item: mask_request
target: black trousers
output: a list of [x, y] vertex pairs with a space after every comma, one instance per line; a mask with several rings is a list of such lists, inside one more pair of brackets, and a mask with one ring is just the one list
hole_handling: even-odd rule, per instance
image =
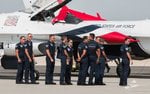
[[61, 59], [61, 65], [60, 78], [60, 84], [63, 83], [65, 83], [66, 70], [67, 66], [67, 60], [66, 56], [62, 56]]
[[89, 82], [87, 83], [92, 84], [93, 84], [93, 79], [95, 76], [94, 75], [96, 67], [95, 69], [96, 66], [96, 62], [97, 58], [96, 56], [89, 56], [89, 61], [88, 59], [89, 63], [90, 71], [89, 78]]
[[85, 84], [88, 71], [88, 66], [89, 66], [88, 62], [88, 58], [87, 57], [82, 59], [81, 58], [80, 65], [80, 66], [78, 78], [78, 84]]
[[69, 84], [70, 82], [71, 84], [71, 75], [72, 67], [73, 59], [71, 58], [69, 62], [70, 63], [66, 65], [66, 69], [65, 78], [65, 82]]
[[120, 80], [120, 85], [127, 85], [127, 81], [129, 69], [129, 60], [125, 58], [122, 58], [122, 62], [120, 64], [121, 69]]
[[24, 68], [25, 64], [25, 63], [23, 60], [21, 63], [18, 63], [17, 68], [16, 83], [18, 83], [23, 81]]
[[[45, 74], [46, 78], [45, 76], [46, 80], [45, 78], [45, 83], [52, 83], [53, 81], [53, 76], [54, 72], [55, 62], [51, 62], [49, 58], [47, 56], [46, 58], [46, 76]], [[54, 59], [54, 58], [53, 57], [53, 59]]]
[[96, 84], [100, 84], [103, 83], [104, 72], [105, 68], [105, 58], [101, 57], [100, 60], [101, 61], [97, 64], [96, 65], [95, 78], [95, 82]]
[[35, 82], [35, 78], [34, 71], [35, 70], [34, 67], [34, 62], [29, 62], [27, 59], [25, 62], [25, 82], [29, 82], [29, 76], [30, 74], [30, 78], [31, 82]]

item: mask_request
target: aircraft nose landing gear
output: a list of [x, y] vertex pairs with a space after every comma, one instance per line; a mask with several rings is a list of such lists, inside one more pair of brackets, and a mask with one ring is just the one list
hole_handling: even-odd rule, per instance
[[34, 70], [35, 78], [35, 80], [39, 80], [40, 74], [38, 70]]
[[[17, 69], [17, 61], [16, 57], [3, 56], [1, 60], [2, 67], [5, 69]], [[38, 80], [39, 80], [40, 74], [38, 70], [34, 69], [35, 79]], [[35, 64], [36, 64], [36, 63], [35, 62]]]

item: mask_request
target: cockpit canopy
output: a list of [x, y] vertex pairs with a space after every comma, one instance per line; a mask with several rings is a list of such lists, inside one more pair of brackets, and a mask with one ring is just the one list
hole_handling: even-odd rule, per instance
[[65, 19], [65, 22], [68, 23], [73, 24], [77, 24], [81, 22], [82, 22], [82, 20], [76, 17], [70, 13], [67, 13], [67, 15]]
[[[32, 21], [40, 21], [47, 22], [51, 23], [53, 18], [55, 18], [55, 16], [53, 12], [49, 10], [44, 10], [46, 11], [43, 11], [31, 18]], [[77, 24], [83, 21], [72, 14], [71, 13], [67, 13], [66, 18], [65, 16], [64, 22], [68, 24]]]

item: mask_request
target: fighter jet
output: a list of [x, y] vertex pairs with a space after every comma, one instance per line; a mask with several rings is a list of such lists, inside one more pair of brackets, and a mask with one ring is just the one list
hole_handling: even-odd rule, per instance
[[114, 53], [118, 53], [113, 51], [117, 51], [120, 46], [123, 42], [126, 37], [129, 37], [132, 43], [130, 47], [132, 48], [133, 55], [147, 57], [150, 55], [150, 45], [148, 45], [148, 41], [150, 40], [150, 32], [148, 32], [149, 28], [150, 21], [149, 20], [137, 21], [107, 21], [107, 20], [103, 18], [97, 13], [97, 15], [95, 16], [74, 10], [66, 6], [71, 0], [23, 0], [25, 5], [25, 10], [12, 13], [8, 13], [0, 14], [0, 35], [1, 49], [3, 53], [1, 53], [2, 57], [1, 61], [2, 65], [6, 68], [16, 68], [15, 48], [15, 44], [19, 41], [19, 37], [28, 33], [32, 33], [34, 37], [33, 41], [34, 49], [33, 47], [34, 53], [37, 57], [38, 56], [44, 55], [44, 48], [45, 44], [44, 42], [48, 40], [48, 35], [50, 34], [54, 34], [57, 36], [56, 41], [57, 39], [56, 43], [60, 43], [60, 38], [63, 34], [74, 40], [74, 47], [76, 50], [78, 44], [81, 42], [81, 38], [86, 35], [89, 35], [89, 33], [93, 33], [97, 36], [102, 38], [108, 43], [107, 48], [112, 49], [107, 51], [109, 54]]

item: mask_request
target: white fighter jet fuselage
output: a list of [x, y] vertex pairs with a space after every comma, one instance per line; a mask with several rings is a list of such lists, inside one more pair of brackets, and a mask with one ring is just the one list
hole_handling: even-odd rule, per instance
[[[80, 22], [77, 24], [73, 24], [64, 22], [60, 22], [53, 24], [52, 24], [50, 20], [49, 22], [43, 21], [31, 21], [30, 14], [28, 14], [24, 12], [13, 12], [15, 13], [5, 14], [1, 14], [0, 17], [0, 38], [1, 42], [14, 42], [16, 43], [21, 35], [24, 35], [30, 32], [31, 33], [34, 35], [34, 39], [44, 40], [48, 40], [48, 35], [51, 34], [61, 35], [62, 34], [69, 35], [73, 35], [81, 38], [83, 35], [87, 35], [90, 33], [95, 33], [97, 37], [108, 33], [114, 32], [118, 32], [125, 35], [134, 37], [135, 38], [139, 40], [140, 40], [139, 44], [146, 53], [150, 54], [150, 44], [149, 46], [147, 42], [150, 40], [150, 31], [149, 33], [150, 20], [132, 21], [84, 21]], [[16, 41], [12, 41], [12, 39], [14, 40]], [[84, 27], [85, 29], [85, 30], [83, 29]], [[6, 37], [9, 36], [11, 37]]]
[[[149, 56], [150, 54], [150, 47], [149, 43], [150, 39], [150, 27], [149, 29], [150, 24], [150, 20], [132, 21], [109, 21], [93, 20], [87, 21], [89, 20], [81, 20], [81, 19], [74, 16], [71, 16], [71, 22], [69, 17], [68, 15], [65, 19], [69, 19], [70, 20], [58, 21], [55, 23], [52, 22], [53, 15], [52, 14], [44, 15], [44, 12], [49, 13], [46, 9], [47, 5], [46, 7], [39, 9], [39, 12], [29, 13], [21, 11], [16, 12], [12, 13], [8, 13], [0, 14], [0, 42], [3, 47], [4, 51], [4, 56], [15, 56], [15, 44], [19, 41], [19, 37], [28, 33], [32, 33], [34, 35], [33, 40], [34, 48], [33, 48], [35, 56], [36, 55], [43, 55], [42, 51], [41, 50], [44, 45], [43, 42], [47, 41], [49, 38], [48, 39], [49, 34], [54, 34], [57, 36], [56, 43], [61, 41], [60, 40], [60, 36], [63, 35], [71, 36], [71, 38], [74, 38], [74, 41], [80, 42], [79, 39], [86, 35], [89, 35], [89, 33], [93, 33], [97, 36], [101, 36], [110, 34], [112, 37], [111, 33], [116, 32], [123, 35], [130, 36], [140, 41], [135, 45], [138, 46], [138, 50], [142, 50], [142, 53], [138, 53], [137, 49], [135, 52], [139, 55], [142, 56]], [[115, 45], [119, 44], [121, 44], [116, 42]], [[131, 47], [135, 50], [134, 46]], [[118, 36], [116, 37], [121, 37], [119, 36]]]

